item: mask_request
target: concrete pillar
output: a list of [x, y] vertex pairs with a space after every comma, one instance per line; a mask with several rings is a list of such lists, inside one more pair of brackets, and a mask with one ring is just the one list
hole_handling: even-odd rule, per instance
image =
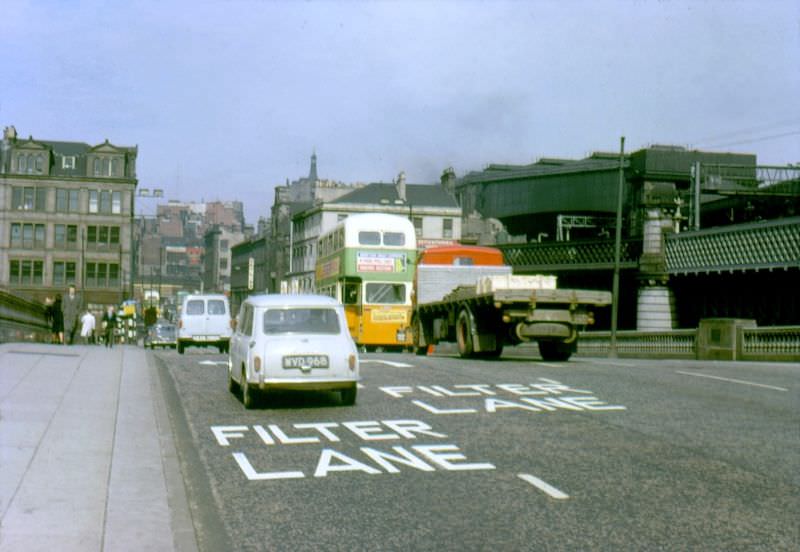
[[673, 230], [673, 222], [671, 216], [663, 210], [658, 208], [646, 208], [643, 230], [643, 252], [640, 259], [638, 280], [639, 286], [637, 305], [637, 331], [661, 331], [674, 329], [676, 317], [675, 300], [674, 295], [668, 286], [668, 275], [666, 271], [666, 264], [663, 233]]
[[674, 295], [667, 285], [645, 285], [639, 289], [637, 305], [637, 331], [662, 331], [674, 329], [676, 316]]

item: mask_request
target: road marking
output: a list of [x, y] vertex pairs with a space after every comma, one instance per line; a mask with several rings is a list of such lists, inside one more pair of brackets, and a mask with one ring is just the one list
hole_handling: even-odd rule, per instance
[[220, 361], [206, 360], [202, 360], [204, 361], [199, 361], [198, 364], [203, 365], [223, 365], [227, 366], [228, 365], [228, 361]]
[[398, 368], [410, 368], [415, 366], [410, 364], [400, 362], [384, 360], [376, 359], [370, 359], [368, 360], [361, 360], [360, 363], [363, 364], [372, 363], [376, 363]]
[[675, 372], [679, 374], [719, 380], [734, 383], [759, 387], [780, 391], [788, 392], [789, 390], [785, 388], [741, 380], [734, 379], [704, 374], [679, 371]]
[[518, 477], [536, 487], [547, 494], [554, 499], [561, 500], [568, 499], [569, 496], [561, 491], [538, 478], [532, 475], [520, 473]]
[[553, 364], [542, 362], [536, 362], [537, 365], [552, 368], [560, 368], [564, 366], [564, 364], [559, 365], [557, 364]]

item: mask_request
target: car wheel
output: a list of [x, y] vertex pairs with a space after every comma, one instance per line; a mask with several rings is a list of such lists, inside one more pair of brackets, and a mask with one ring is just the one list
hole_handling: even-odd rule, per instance
[[239, 390], [239, 384], [233, 379], [232, 375], [232, 371], [229, 367], [228, 374], [228, 391], [234, 394], [237, 394]]
[[252, 409], [255, 405], [255, 401], [254, 390], [252, 390], [247, 379], [246, 372], [244, 367], [242, 367], [241, 380], [240, 378], [241, 399], [243, 404], [246, 409]]
[[340, 390], [340, 394], [341, 404], [346, 406], [350, 406], [354, 405], [356, 401], [357, 391], [357, 386], [358, 385], [354, 384], [350, 387], [345, 389]]

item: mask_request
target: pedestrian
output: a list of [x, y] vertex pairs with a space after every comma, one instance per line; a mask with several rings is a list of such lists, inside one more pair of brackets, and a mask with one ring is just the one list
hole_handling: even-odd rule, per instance
[[62, 298], [60, 294], [56, 294], [55, 299], [50, 309], [51, 317], [51, 329], [54, 343], [64, 344], [64, 322], [62, 308]]
[[117, 317], [113, 305], [109, 305], [102, 319], [102, 325], [104, 329], [106, 347], [113, 347], [114, 331], [117, 324]]
[[69, 285], [68, 292], [63, 298], [63, 302], [62, 311], [63, 311], [64, 341], [72, 344], [74, 340], [74, 336], [82, 309], [81, 302], [81, 298], [77, 293], [74, 285]]
[[80, 333], [83, 343], [86, 344], [93, 342], [93, 336], [95, 328], [95, 319], [93, 314], [87, 309], [81, 318], [81, 328]]

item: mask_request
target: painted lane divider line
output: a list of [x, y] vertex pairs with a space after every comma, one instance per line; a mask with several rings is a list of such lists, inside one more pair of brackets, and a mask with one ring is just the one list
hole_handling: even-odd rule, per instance
[[704, 374], [680, 371], [676, 371], [676, 373], [684, 375], [714, 379], [734, 383], [759, 387], [780, 391], [786, 392], [790, 391], [786, 388], [780, 387], [746, 381]]
[[518, 477], [542, 491], [552, 498], [559, 500], [564, 500], [569, 498], [569, 496], [558, 489], [552, 486], [540, 479], [532, 475], [528, 474], [520, 473]]
[[398, 368], [413, 368], [415, 365], [400, 362], [384, 360], [376, 359], [369, 359], [367, 360], [361, 360], [360, 363], [363, 364], [376, 363]]
[[220, 361], [206, 360], [202, 360], [204, 361], [199, 361], [198, 364], [203, 365], [222, 365], [226, 366], [228, 365], [228, 361]]

